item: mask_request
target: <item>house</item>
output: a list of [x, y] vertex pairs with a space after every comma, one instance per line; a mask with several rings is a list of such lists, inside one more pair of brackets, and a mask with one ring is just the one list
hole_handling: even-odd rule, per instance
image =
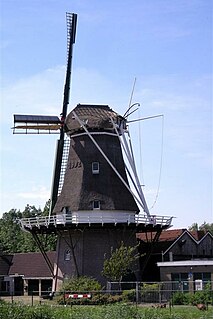
[[162, 232], [157, 242], [153, 244], [153, 238], [155, 234], [151, 233], [145, 233], [137, 234], [140, 252], [141, 254], [146, 254], [151, 251], [150, 257], [146, 267], [142, 267], [145, 260], [145, 255], [141, 259], [141, 269], [145, 268], [142, 274], [142, 281], [164, 281], [185, 282], [184, 286], [184, 290], [196, 289], [195, 284], [202, 285], [201, 283], [209, 281], [213, 282], [213, 236], [210, 232], [198, 231], [189, 231], [186, 229], [174, 229], [172, 230], [167, 230]]
[[[0, 295], [29, 295], [34, 294], [41, 295], [47, 291], [52, 289], [52, 276], [50, 271], [41, 253], [17, 253], [9, 255], [0, 256]], [[55, 252], [48, 252], [47, 255], [50, 261], [53, 265], [55, 257]]]

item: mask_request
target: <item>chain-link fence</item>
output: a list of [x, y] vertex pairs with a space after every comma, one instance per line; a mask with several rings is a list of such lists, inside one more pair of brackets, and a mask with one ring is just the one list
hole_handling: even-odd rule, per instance
[[213, 305], [213, 282], [193, 281], [186, 281], [176, 282], [170, 281], [168, 282], [120, 282], [122, 283], [114, 282], [108, 282], [107, 288], [110, 291], [122, 290], [123, 294], [131, 295], [131, 290], [133, 295], [135, 291], [135, 296], [134, 298], [136, 302], [141, 303], [160, 303], [160, 304], [164, 303], [173, 302], [173, 295], [190, 293], [192, 295], [199, 291], [205, 292], [207, 296], [207, 293]]
[[174, 304], [177, 302], [183, 303], [187, 296], [190, 296], [191, 303], [193, 299], [192, 297], [198, 296], [198, 299], [194, 298], [195, 302], [200, 299], [202, 301], [213, 305], [213, 282], [188, 282], [183, 281], [179, 282], [173, 282], [108, 282], [106, 290], [98, 291], [63, 291], [55, 292], [43, 291], [40, 297], [38, 291], [32, 291], [30, 296], [14, 296], [0, 297], [12, 303], [17, 302], [34, 305], [37, 304], [51, 303], [57, 305], [91, 304], [105, 304], [123, 301], [128, 302], [150, 304], [160, 304], [158, 305]]

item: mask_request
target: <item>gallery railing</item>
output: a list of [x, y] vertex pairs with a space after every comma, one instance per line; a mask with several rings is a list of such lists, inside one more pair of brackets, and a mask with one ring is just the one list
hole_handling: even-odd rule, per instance
[[88, 224], [89, 226], [92, 224], [102, 224], [100, 225], [108, 224], [112, 224], [116, 225], [125, 223], [129, 225], [134, 223], [136, 226], [141, 224], [146, 225], [157, 225], [170, 227], [173, 217], [152, 215], [154, 216], [139, 215], [125, 214], [127, 213], [116, 215], [116, 213], [109, 215], [110, 214], [101, 213], [94, 215], [90, 213], [85, 213], [80, 214], [76, 213], [74, 215], [70, 214], [64, 214], [48, 216], [39, 216], [28, 218], [23, 218], [18, 221], [23, 229], [29, 229], [52, 226], [56, 227], [59, 225], [68, 225], [72, 224], [77, 226], [79, 224]]

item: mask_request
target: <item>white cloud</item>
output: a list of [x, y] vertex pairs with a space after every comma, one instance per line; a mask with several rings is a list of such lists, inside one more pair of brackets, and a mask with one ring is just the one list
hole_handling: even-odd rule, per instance
[[30, 199], [35, 200], [33, 199], [45, 200], [47, 201], [50, 197], [50, 191], [44, 186], [39, 186], [35, 187], [31, 190], [27, 192], [23, 192], [17, 193], [17, 197], [24, 199]]
[[62, 102], [62, 97], [64, 81], [65, 67], [61, 66], [56, 67], [51, 69], [46, 70], [43, 72], [30, 77], [21, 79], [15, 83], [11, 84], [6, 87], [2, 88], [2, 93], [1, 97], [2, 103], [2, 113], [3, 115], [1, 119], [2, 122], [8, 122], [11, 120], [12, 114], [52, 114], [56, 115], [60, 113]]

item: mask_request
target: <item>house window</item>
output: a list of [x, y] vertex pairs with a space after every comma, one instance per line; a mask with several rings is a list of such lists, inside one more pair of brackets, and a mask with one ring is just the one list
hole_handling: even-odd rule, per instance
[[93, 203], [93, 209], [100, 209], [100, 201], [96, 200], [94, 200]]
[[211, 281], [211, 273], [205, 272], [201, 273], [194, 273], [194, 280], [198, 280], [199, 279], [205, 282]]
[[66, 250], [64, 255], [64, 259], [65, 261], [69, 261], [71, 258], [71, 254], [70, 250]]
[[188, 281], [188, 273], [171, 273], [171, 277], [172, 281]]
[[92, 174], [99, 174], [99, 162], [92, 162]]

